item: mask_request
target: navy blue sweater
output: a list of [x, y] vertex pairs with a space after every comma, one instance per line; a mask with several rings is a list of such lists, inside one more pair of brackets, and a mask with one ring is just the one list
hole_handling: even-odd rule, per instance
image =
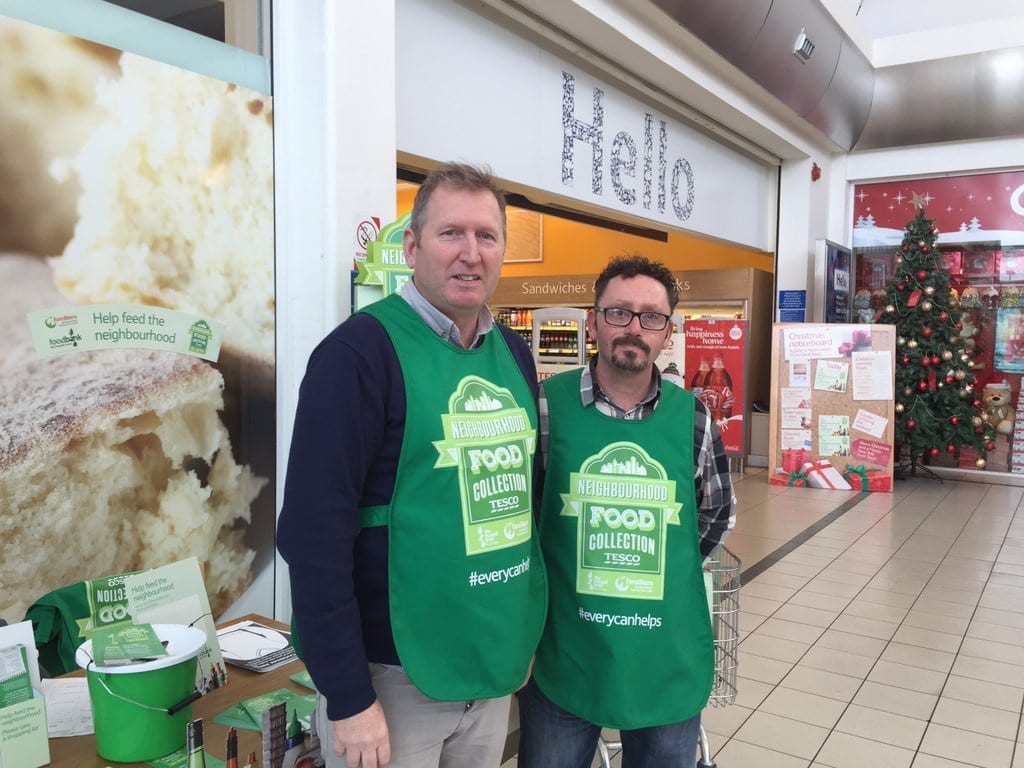
[[[370, 315], [356, 313], [335, 329], [312, 352], [300, 390], [276, 545], [289, 566], [294, 619], [304, 661], [319, 691], [328, 699], [327, 715], [332, 721], [360, 713], [376, 700], [367, 663], [401, 664], [392, 637], [388, 591], [388, 536], [386, 527], [361, 528], [359, 508], [389, 504], [392, 496], [404, 432], [406, 403], [403, 375], [396, 353], [383, 326]], [[514, 331], [496, 324], [509, 346], [536, 399], [538, 378], [528, 346]], [[540, 492], [539, 450], [535, 462], [535, 491]], [[428, 369], [411, 375], [431, 375]]]

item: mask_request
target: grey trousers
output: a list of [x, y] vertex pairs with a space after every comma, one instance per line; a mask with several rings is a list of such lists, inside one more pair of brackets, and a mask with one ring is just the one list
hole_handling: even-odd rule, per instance
[[[387, 768], [496, 768], [500, 765], [508, 727], [510, 696], [472, 701], [442, 702], [428, 698], [415, 687], [403, 670], [370, 663], [373, 684], [384, 710], [388, 726], [392, 758]], [[322, 745], [321, 752], [327, 762], [327, 768], [348, 768], [347, 758], [334, 755], [331, 726], [326, 714], [326, 699], [318, 695], [316, 713], [318, 730]]]

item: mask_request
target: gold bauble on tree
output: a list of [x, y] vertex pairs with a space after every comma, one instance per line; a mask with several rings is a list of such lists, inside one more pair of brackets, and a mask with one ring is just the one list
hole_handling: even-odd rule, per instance
[[978, 458], [975, 463], [978, 468], [980, 469], [984, 469], [987, 463], [985, 459], [983, 458]]
[[927, 286], [923, 289], [924, 293], [928, 296], [933, 296], [935, 292], [935, 290], [934, 286]]
[[941, 356], [944, 361], [949, 361], [953, 359], [953, 354], [950, 350], [946, 350], [942, 352]]
[[905, 409], [905, 407], [903, 403], [896, 403], [895, 406], [895, 412], [898, 413], [903, 413]]
[[911, 349], [916, 349], [919, 345], [918, 341], [914, 339], [912, 339], [907, 342], [907, 346]]
[[926, 312], [930, 312], [933, 308], [932, 302], [926, 300], [926, 301], [922, 302], [921, 307], [922, 311]]
[[965, 371], [961, 369], [957, 369], [953, 374], [954, 378], [959, 381], [961, 381], [965, 379], [967, 375]]
[[888, 313], [894, 313], [895, 311], [895, 306], [891, 304], [889, 304], [885, 306], [885, 311]]
[[905, 387], [902, 392], [903, 396], [905, 397], [909, 397], [913, 394], [913, 390], [909, 387]]

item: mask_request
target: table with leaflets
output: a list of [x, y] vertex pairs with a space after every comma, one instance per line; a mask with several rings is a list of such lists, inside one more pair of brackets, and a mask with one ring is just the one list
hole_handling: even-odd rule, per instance
[[[283, 688], [303, 696], [312, 692], [289, 678], [305, 669], [302, 661], [296, 660], [267, 672], [261, 673], [230, 665], [226, 685], [208, 692], [192, 704], [192, 718], [204, 718], [206, 750], [208, 754], [224, 760], [228, 727], [214, 722], [213, 718], [243, 700]], [[113, 764], [96, 754], [94, 735], [50, 739], [51, 765], [60, 768], [106, 768]], [[238, 751], [241, 765], [249, 752], [256, 752], [259, 758], [262, 753], [261, 735], [258, 731], [238, 729]], [[249, 620], [284, 630], [288, 629], [287, 625], [256, 615], [250, 615], [224, 624], [230, 626], [238, 622]], [[144, 763], [115, 763], [116, 766], [146, 765]], [[85, 672], [78, 670], [68, 676], [83, 676]]]

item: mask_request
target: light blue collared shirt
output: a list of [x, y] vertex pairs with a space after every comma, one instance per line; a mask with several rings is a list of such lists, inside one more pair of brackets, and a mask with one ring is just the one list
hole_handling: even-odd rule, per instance
[[[404, 285], [401, 292], [401, 296], [427, 324], [439, 336], [455, 346], [463, 347], [460, 330], [453, 320], [428, 301], [418, 289], [411, 278]], [[494, 320], [490, 309], [485, 305], [482, 309], [478, 318], [476, 336], [469, 348], [474, 348], [480, 344], [484, 335], [494, 327]]]

